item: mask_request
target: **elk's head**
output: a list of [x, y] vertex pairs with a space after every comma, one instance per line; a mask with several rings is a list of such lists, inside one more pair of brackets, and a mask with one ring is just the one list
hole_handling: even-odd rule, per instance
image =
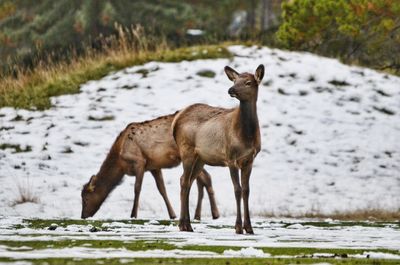
[[89, 182], [84, 185], [81, 193], [82, 201], [82, 209], [81, 218], [86, 219], [84, 218], [92, 217], [98, 210], [105, 199], [107, 195], [107, 194], [104, 193], [100, 187], [96, 187], [96, 177], [97, 176], [93, 175], [90, 180]]
[[264, 67], [262, 64], [257, 67], [255, 74], [245, 73], [240, 74], [230, 67], [226, 66], [224, 70], [230, 80], [234, 82], [234, 84], [228, 91], [231, 97], [235, 97], [241, 101], [248, 101], [257, 100], [258, 91], [258, 87], [262, 80], [264, 76]]

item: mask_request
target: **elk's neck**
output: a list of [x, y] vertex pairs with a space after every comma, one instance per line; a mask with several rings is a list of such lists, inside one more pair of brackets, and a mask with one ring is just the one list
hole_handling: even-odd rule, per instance
[[256, 101], [240, 101], [239, 112], [239, 123], [238, 123], [241, 133], [242, 137], [247, 141], [251, 141], [255, 139], [258, 128], [259, 127], [258, 122], [257, 110]]
[[122, 178], [124, 174], [120, 167], [118, 166], [117, 165], [117, 158], [113, 153], [109, 153], [107, 157], [103, 163], [99, 171], [96, 176], [97, 179], [96, 184], [101, 186], [107, 190], [111, 191], [116, 185], [118, 185]]

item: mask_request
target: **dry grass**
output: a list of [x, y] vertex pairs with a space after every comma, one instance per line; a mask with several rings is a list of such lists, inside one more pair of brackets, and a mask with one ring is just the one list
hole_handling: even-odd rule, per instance
[[267, 217], [274, 217], [297, 218], [303, 218], [324, 219], [328, 219], [328, 218], [336, 220], [347, 221], [400, 221], [400, 209], [396, 211], [394, 210], [388, 210], [376, 208], [367, 208], [365, 209], [359, 209], [352, 211], [344, 211], [342, 212], [336, 211], [330, 214], [324, 214], [317, 211], [316, 212], [312, 212], [301, 214], [294, 215], [290, 214], [281, 214], [267, 213], [263, 213], [262, 216]]
[[360, 210], [341, 212], [336, 212], [332, 214], [326, 215], [328, 214], [306, 214], [305, 217], [310, 218], [331, 218], [336, 220], [353, 221], [371, 220], [372, 221], [396, 221], [400, 220], [400, 210], [396, 211], [387, 210], [381, 209], [358, 209]]
[[158, 61], [175, 62], [185, 60], [192, 60], [204, 58], [215, 58], [230, 57], [230, 53], [225, 49], [223, 45], [210, 45], [178, 48], [172, 49], [161, 39], [157, 39], [146, 37], [141, 27], [137, 26], [129, 29], [118, 27], [118, 36], [103, 39], [104, 47], [103, 51], [97, 51], [90, 49], [86, 50], [85, 55], [81, 56], [72, 55], [69, 62], [63, 62], [53, 63], [50, 56], [48, 60], [40, 62], [33, 70], [27, 71], [16, 67], [17, 78], [9, 76], [2, 76], [0, 84], [0, 107], [11, 106], [10, 107], [42, 110], [51, 107], [50, 97], [65, 94], [78, 93], [80, 85], [90, 80], [94, 80], [99, 79], [110, 72], [134, 65], [142, 64], [149, 61]]
[[37, 203], [39, 202], [39, 198], [35, 192], [33, 191], [33, 187], [30, 182], [28, 177], [24, 183], [18, 183], [17, 186], [17, 196], [15, 200], [12, 203], [13, 206], [29, 202], [33, 203]]

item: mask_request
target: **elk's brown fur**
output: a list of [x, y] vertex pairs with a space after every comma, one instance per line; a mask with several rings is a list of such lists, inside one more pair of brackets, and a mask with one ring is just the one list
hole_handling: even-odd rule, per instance
[[[234, 187], [237, 210], [237, 216], [235, 228], [237, 233], [243, 233], [243, 227], [247, 233], [253, 234], [253, 230], [251, 225], [248, 205], [249, 191], [249, 182], [253, 161], [261, 147], [260, 134], [256, 105], [258, 93], [258, 86], [264, 76], [264, 66], [260, 65], [257, 69], [255, 75], [247, 73], [239, 74], [230, 67], [225, 67], [225, 72], [234, 83], [228, 92], [232, 97], [236, 97], [240, 102], [240, 106], [233, 109], [225, 109], [202, 104], [192, 105], [181, 111], [175, 118], [172, 124], [173, 134], [179, 149], [184, 171], [181, 180], [181, 213], [179, 223], [180, 231], [192, 231], [188, 205], [190, 187], [203, 168], [204, 164], [215, 166], [224, 166], [229, 167]], [[241, 200], [243, 196], [244, 220], [242, 227], [241, 208]], [[241, 172], [241, 185], [239, 181], [239, 168]]]
[[[82, 218], [86, 218], [94, 215], [111, 191], [118, 185], [125, 174], [136, 177], [135, 184], [135, 196], [131, 216], [136, 218], [137, 214], [143, 176], [146, 171], [150, 171], [155, 179], [157, 187], [164, 200], [168, 210], [169, 216], [172, 219], [176, 217], [175, 213], [169, 201], [166, 191], [161, 170], [163, 168], [170, 168], [179, 165], [181, 161], [177, 146], [172, 136], [171, 125], [176, 113], [149, 121], [138, 123], [131, 123], [124, 129], [116, 139], [111, 148], [99, 171], [96, 175], [92, 176], [89, 182], [85, 184], [82, 190]], [[201, 212], [201, 203], [203, 196], [203, 189], [205, 186], [209, 196], [213, 218], [219, 218], [219, 213], [215, 201], [210, 175], [204, 169], [200, 175], [198, 183], [199, 191], [198, 203], [195, 216], [200, 220]]]

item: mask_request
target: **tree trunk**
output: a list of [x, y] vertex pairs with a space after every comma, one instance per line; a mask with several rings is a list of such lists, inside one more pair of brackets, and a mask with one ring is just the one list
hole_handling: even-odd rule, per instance
[[253, 33], [255, 29], [256, 14], [257, 2], [256, 0], [249, 0], [250, 4], [249, 8], [247, 12], [247, 23], [248, 27], [251, 31], [251, 33]]
[[265, 31], [269, 29], [269, 28], [273, 26], [275, 16], [273, 8], [273, 0], [262, 0], [261, 14], [260, 27], [261, 31]]

